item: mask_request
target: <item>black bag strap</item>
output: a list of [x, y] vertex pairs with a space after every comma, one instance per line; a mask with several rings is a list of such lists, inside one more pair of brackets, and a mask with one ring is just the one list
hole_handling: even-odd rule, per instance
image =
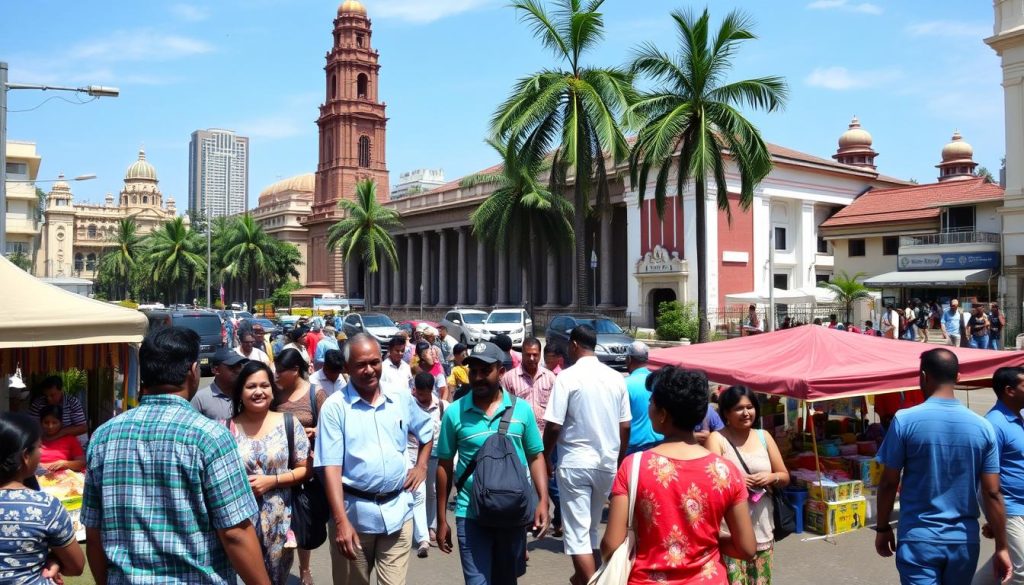
[[[513, 395], [509, 394], [511, 401], [509, 405], [504, 412], [499, 423], [498, 432], [499, 435], [505, 435], [510, 425], [517, 398]], [[475, 470], [477, 465], [477, 457], [475, 456], [468, 464], [462, 475], [458, 479], [456, 483], [456, 493], [461, 492], [466, 482]]]
[[293, 456], [294, 450], [294, 420], [291, 413], [283, 412], [286, 433], [287, 437], [288, 457], [288, 464], [290, 471], [294, 466]]
[[318, 409], [316, 401], [316, 385], [311, 383], [309, 386], [310, 391], [309, 394], [310, 403], [312, 418], [315, 426], [318, 422]]
[[740, 463], [747, 475], [751, 475], [751, 473], [743, 458], [735, 444], [727, 437], [724, 434], [722, 435], [733, 449]]

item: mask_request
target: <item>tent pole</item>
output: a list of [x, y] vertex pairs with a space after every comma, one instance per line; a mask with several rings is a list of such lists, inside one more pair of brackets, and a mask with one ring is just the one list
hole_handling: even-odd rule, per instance
[[810, 430], [812, 437], [812, 442], [815, 458], [815, 465], [819, 484], [819, 488], [823, 489], [822, 480], [822, 474], [820, 462], [820, 457], [817, 446], [816, 433], [813, 419], [810, 414], [810, 405], [805, 402], [805, 421], [810, 421]]

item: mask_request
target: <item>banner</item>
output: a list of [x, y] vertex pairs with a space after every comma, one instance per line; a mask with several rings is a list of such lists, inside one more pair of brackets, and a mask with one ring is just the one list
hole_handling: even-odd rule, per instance
[[900, 255], [898, 259], [898, 271], [935, 270], [978, 269], [997, 269], [1000, 265], [1000, 256], [998, 252], [966, 252], [962, 253], [945, 253]]

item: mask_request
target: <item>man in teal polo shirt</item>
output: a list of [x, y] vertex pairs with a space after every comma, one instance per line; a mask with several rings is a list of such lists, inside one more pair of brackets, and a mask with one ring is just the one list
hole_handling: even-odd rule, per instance
[[[460, 478], [487, 438], [496, 433], [503, 414], [512, 404], [510, 395], [500, 387], [500, 380], [504, 372], [504, 353], [494, 344], [485, 342], [476, 346], [464, 363], [468, 366], [471, 392], [452, 404], [444, 413], [438, 439], [437, 501], [438, 511], [437, 541], [440, 550], [446, 554], [452, 551], [451, 533], [446, 518], [446, 505], [452, 481]], [[456, 499], [456, 528], [464, 577], [467, 585], [491, 585], [515, 583], [517, 578], [525, 573], [525, 530], [494, 529], [481, 526], [476, 520], [476, 513], [469, 504], [473, 478], [468, 476]], [[547, 470], [542, 453], [543, 445], [531, 405], [525, 400], [516, 400], [507, 434], [515, 446], [526, 474], [527, 466], [539, 498], [533, 528], [538, 536], [546, 530], [548, 522]], [[459, 462], [453, 475], [453, 461], [457, 453]]]

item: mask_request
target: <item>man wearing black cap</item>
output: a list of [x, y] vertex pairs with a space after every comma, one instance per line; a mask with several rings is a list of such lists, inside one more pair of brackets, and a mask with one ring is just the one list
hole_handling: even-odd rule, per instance
[[208, 418], [215, 420], [229, 420], [233, 415], [231, 395], [233, 391], [237, 377], [243, 365], [249, 361], [236, 352], [222, 347], [216, 351], [211, 360], [214, 381], [208, 386], [198, 391], [190, 402], [194, 408]]

